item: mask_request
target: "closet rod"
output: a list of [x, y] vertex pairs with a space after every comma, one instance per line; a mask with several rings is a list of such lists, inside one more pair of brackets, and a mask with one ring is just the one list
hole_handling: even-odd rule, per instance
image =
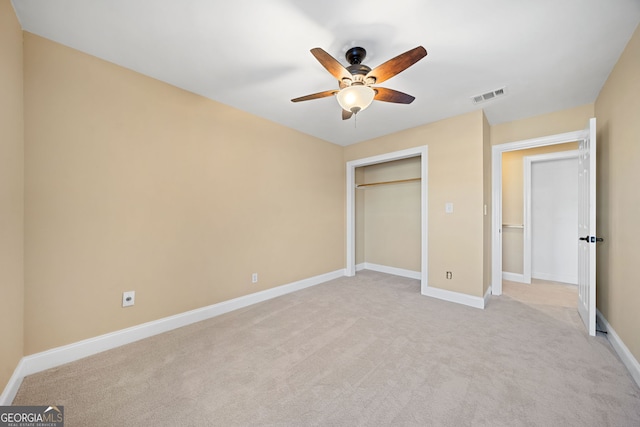
[[363, 184], [357, 184], [356, 187], [357, 188], [373, 186], [390, 184], [408, 182], [419, 181], [422, 179], [420, 178], [409, 178], [411, 179], [407, 179], [388, 181], [371, 183]]
[[502, 224], [502, 227], [505, 228], [524, 228], [524, 225], [512, 224]]

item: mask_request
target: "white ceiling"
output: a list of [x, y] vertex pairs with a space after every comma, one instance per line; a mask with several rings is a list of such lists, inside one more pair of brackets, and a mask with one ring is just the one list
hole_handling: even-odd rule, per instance
[[[593, 102], [640, 20], [640, 0], [386, 0], [313, 1], [291, 0], [12, 0], [23, 29], [176, 86], [339, 145], [347, 145], [483, 108], [492, 125]], [[410, 106], [376, 101], [355, 120], [341, 121], [341, 110], [333, 97], [293, 104], [291, 98], [337, 88], [337, 82], [308, 51], [320, 46], [346, 66], [344, 53], [348, 47], [361, 46], [369, 52], [364, 62], [372, 68], [420, 44], [425, 47], [429, 55], [410, 68], [380, 85], [414, 95], [416, 99]], [[506, 86], [508, 95], [474, 106], [469, 97]]]

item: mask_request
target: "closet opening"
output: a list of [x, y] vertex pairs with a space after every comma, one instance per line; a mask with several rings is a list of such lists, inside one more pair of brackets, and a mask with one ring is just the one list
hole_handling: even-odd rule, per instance
[[369, 269], [421, 280], [421, 290], [424, 295], [427, 284], [427, 145], [347, 162], [347, 221], [346, 276], [354, 276], [359, 269]]

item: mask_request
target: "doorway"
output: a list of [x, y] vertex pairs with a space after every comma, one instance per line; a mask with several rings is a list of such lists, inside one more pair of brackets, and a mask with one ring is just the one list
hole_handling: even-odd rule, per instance
[[[576, 327], [581, 327], [580, 317], [576, 311], [558, 309], [565, 308], [577, 309], [578, 303], [578, 290], [576, 286], [565, 283], [566, 278], [556, 281], [542, 279], [558, 279], [558, 276], [547, 276], [536, 274], [535, 259], [534, 231], [535, 211], [534, 207], [536, 194], [532, 187], [535, 183], [536, 164], [550, 166], [554, 160], [570, 159], [577, 162], [576, 141], [581, 141], [589, 134], [585, 131], [573, 132], [494, 146], [492, 154], [492, 183], [493, 189], [492, 236], [492, 294], [500, 295], [504, 292], [511, 298], [544, 311], [553, 316], [561, 316], [563, 320]], [[504, 212], [503, 187], [503, 155], [521, 153], [517, 160], [521, 166], [522, 181], [518, 184], [524, 193], [517, 205], [511, 211], [507, 203], [507, 212]], [[503, 273], [503, 245], [503, 238], [514, 239], [514, 233], [522, 250], [518, 255], [521, 269], [515, 274]], [[543, 170], [542, 191], [549, 191], [554, 183], [551, 170]], [[576, 234], [568, 244], [577, 245], [577, 217], [571, 228], [571, 232]], [[515, 220], [508, 214], [516, 209], [522, 216]], [[507, 257], [506, 268], [513, 268], [513, 262]], [[577, 178], [577, 168], [574, 164], [572, 178]], [[577, 276], [577, 264], [572, 269]], [[537, 249], [544, 252], [549, 247]], [[574, 189], [573, 197], [578, 192]], [[532, 280], [532, 263], [534, 271]]]
[[356, 168], [366, 166], [414, 157], [420, 157], [421, 161], [420, 171], [420, 177], [421, 185], [420, 190], [421, 196], [421, 269], [420, 273], [421, 287], [421, 293], [425, 294], [427, 286], [427, 209], [427, 146], [422, 146], [413, 148], [360, 159], [347, 162], [346, 169], [346, 192], [347, 196], [346, 211], [347, 222], [346, 245], [346, 261], [345, 276], [353, 276], [356, 274], [355, 255], [355, 246], [356, 242], [355, 229], [356, 231], [355, 214]]
[[579, 141], [578, 196], [578, 230], [580, 235], [578, 257], [578, 311], [583, 322], [591, 336], [595, 336], [596, 310], [596, 248], [595, 243], [603, 239], [596, 237], [596, 118], [591, 118], [584, 130], [492, 146], [492, 267], [491, 271], [492, 293], [497, 296], [502, 294], [502, 181], [502, 153], [510, 151], [557, 144], [566, 142]]
[[503, 179], [502, 175], [503, 163], [503, 153], [520, 150], [566, 143], [584, 140], [589, 134], [583, 130], [544, 137], [497, 145], [492, 147], [492, 192], [493, 196], [492, 205], [492, 295], [502, 295], [503, 247], [502, 241], [503, 233]]

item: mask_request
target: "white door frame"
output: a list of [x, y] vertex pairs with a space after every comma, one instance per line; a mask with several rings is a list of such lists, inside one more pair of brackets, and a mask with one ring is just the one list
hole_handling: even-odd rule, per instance
[[523, 282], [527, 284], [531, 284], [532, 247], [532, 230], [531, 225], [532, 205], [531, 200], [532, 190], [531, 171], [533, 163], [557, 160], [570, 159], [577, 159], [579, 154], [578, 150], [569, 150], [565, 151], [523, 157], [524, 185], [524, 189], [523, 198], [524, 202], [523, 221], [524, 228], [523, 243]]
[[427, 219], [427, 192], [428, 184], [427, 180], [428, 162], [428, 146], [421, 146], [413, 148], [393, 152], [366, 158], [349, 161], [346, 165], [346, 193], [347, 197], [346, 204], [346, 261], [345, 276], [354, 276], [356, 272], [355, 263], [355, 190], [356, 186], [355, 177], [355, 168], [360, 167], [413, 157], [421, 157], [421, 290], [423, 294], [427, 284], [427, 238], [428, 234]]
[[580, 130], [571, 132], [524, 140], [496, 145], [492, 147], [492, 276], [492, 295], [502, 295], [502, 154], [506, 152], [558, 144], [583, 140], [588, 137], [588, 130]]

